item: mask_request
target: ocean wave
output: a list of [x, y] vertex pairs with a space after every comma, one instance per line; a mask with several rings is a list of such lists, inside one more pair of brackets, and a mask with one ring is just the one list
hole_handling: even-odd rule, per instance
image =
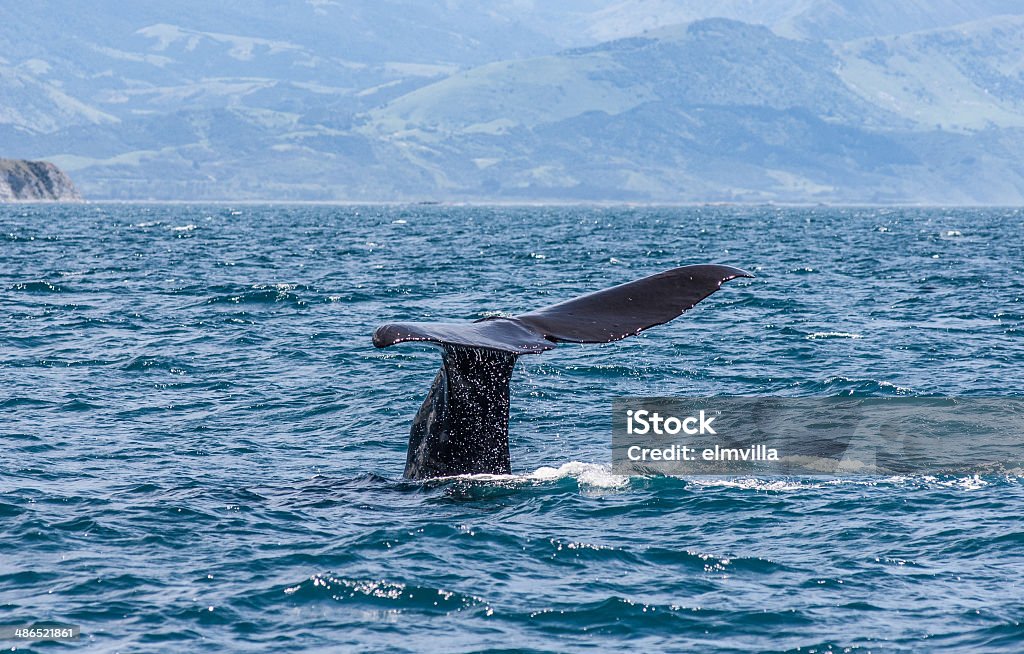
[[21, 282], [13, 284], [7, 287], [7, 291], [17, 291], [29, 293], [48, 294], [56, 294], [65, 292], [65, 288], [47, 281], [32, 281], [28, 282]]
[[280, 283], [276, 284], [254, 284], [247, 288], [230, 291], [209, 297], [204, 304], [211, 305], [224, 303], [235, 304], [290, 304], [294, 306], [306, 306], [308, 303], [306, 299], [300, 295], [301, 292], [310, 290], [310, 288], [296, 284]]
[[819, 395], [829, 397], [842, 395], [871, 397], [882, 396], [906, 396], [915, 394], [914, 389], [886, 380], [879, 380], [868, 378], [860, 379], [837, 375], [821, 381], [813, 381], [803, 385], [801, 390], [811, 395]]
[[180, 375], [189, 373], [189, 367], [173, 359], [167, 357], [139, 355], [133, 358], [122, 367], [127, 371], [138, 371], [159, 370]]
[[345, 604], [366, 605], [401, 612], [410, 610], [422, 613], [450, 614], [476, 608], [488, 612], [489, 608], [485, 600], [477, 596], [437, 587], [410, 584], [379, 579], [368, 579], [348, 578], [330, 573], [318, 573], [301, 582], [283, 588], [279, 591], [290, 601], [300, 603], [328, 600]]

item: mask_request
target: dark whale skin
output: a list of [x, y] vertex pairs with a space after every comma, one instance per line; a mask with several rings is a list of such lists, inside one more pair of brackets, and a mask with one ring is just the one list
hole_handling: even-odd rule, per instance
[[508, 437], [509, 409], [509, 384], [517, 355], [497, 350], [444, 345], [442, 365], [425, 400], [414, 418], [410, 436], [405, 473], [405, 478], [420, 479], [467, 474], [511, 474], [511, 467]]

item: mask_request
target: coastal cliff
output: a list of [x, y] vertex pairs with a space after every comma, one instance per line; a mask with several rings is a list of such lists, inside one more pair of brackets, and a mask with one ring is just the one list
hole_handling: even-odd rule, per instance
[[81, 197], [69, 177], [54, 164], [43, 161], [31, 161], [0, 158], [0, 202], [37, 201], [81, 201]]

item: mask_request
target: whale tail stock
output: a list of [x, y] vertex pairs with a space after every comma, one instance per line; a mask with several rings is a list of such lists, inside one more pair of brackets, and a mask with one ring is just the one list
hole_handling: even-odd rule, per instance
[[426, 342], [442, 346], [442, 366], [414, 420], [410, 436], [405, 477], [415, 479], [465, 474], [507, 474], [511, 472], [508, 437], [509, 383], [517, 356], [551, 350], [559, 343], [605, 343], [619, 340], [674, 319], [719, 289], [726, 280], [753, 276], [741, 269], [722, 265], [694, 265], [677, 268], [513, 317], [494, 317], [466, 323], [396, 323], [380, 326], [373, 335], [374, 346], [381, 348], [404, 342]]

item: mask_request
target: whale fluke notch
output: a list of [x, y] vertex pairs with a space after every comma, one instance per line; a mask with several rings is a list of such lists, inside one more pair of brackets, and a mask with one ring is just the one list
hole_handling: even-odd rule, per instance
[[491, 317], [472, 322], [391, 323], [378, 327], [373, 336], [374, 346], [381, 348], [404, 342], [427, 342], [443, 347], [443, 364], [412, 425], [405, 477], [419, 479], [462, 474], [510, 474], [508, 435], [509, 381], [518, 355], [539, 353], [554, 348], [557, 343], [605, 343], [619, 340], [674, 319], [716, 291], [728, 280], [753, 276], [744, 270], [724, 265], [693, 265], [680, 267], [513, 317]]
[[375, 331], [373, 338], [374, 346], [381, 348], [404, 342], [419, 342], [496, 350], [518, 354], [538, 353], [555, 348], [555, 343], [545, 338], [543, 334], [513, 318], [491, 318], [473, 322], [455, 323], [437, 322], [415, 323], [395, 323], [383, 325]]

